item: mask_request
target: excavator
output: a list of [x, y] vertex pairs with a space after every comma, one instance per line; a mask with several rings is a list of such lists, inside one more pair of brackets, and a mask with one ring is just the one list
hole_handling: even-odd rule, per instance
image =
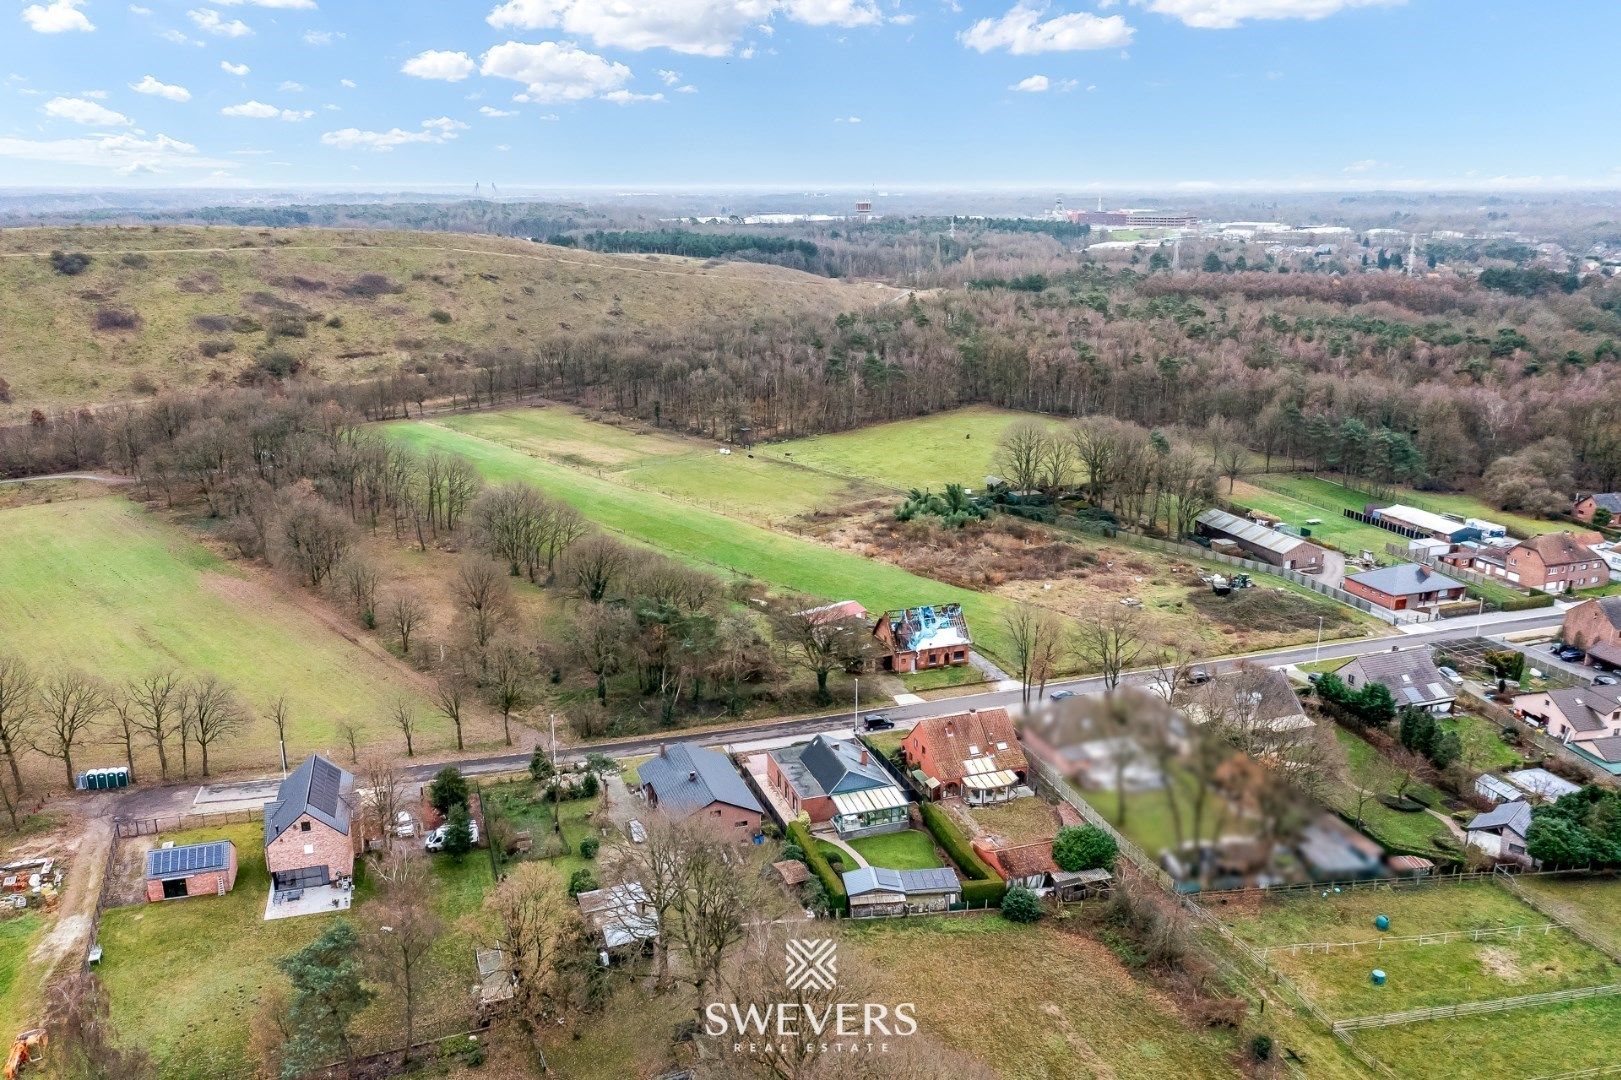
[[42, 1027], [21, 1032], [13, 1042], [5, 1062], [4, 1080], [18, 1080], [23, 1064], [38, 1062], [42, 1058], [49, 1041], [47, 1032]]

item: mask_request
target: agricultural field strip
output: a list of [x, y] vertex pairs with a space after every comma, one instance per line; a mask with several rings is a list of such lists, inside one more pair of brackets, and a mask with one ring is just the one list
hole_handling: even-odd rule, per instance
[[1256, 948], [1263, 957], [1276, 952], [1297, 954], [1303, 949], [1309, 954], [1318, 952], [1329, 953], [1336, 949], [1353, 951], [1364, 946], [1374, 946], [1376, 951], [1387, 947], [1407, 944], [1428, 945], [1467, 939], [1477, 941], [1495, 936], [1522, 936], [1527, 932], [1547, 934], [1556, 930], [1568, 932], [1569, 928], [1558, 922], [1448, 931], [1438, 933], [1372, 938], [1348, 941], [1299, 942]]

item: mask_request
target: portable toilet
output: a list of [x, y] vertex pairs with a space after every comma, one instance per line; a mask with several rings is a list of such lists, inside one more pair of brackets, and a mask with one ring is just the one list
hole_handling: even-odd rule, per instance
[[1370, 975], [1370, 980], [1374, 986], [1385, 986], [1387, 979], [1386, 973], [1381, 969], [1373, 969]]
[[128, 787], [131, 781], [130, 771], [127, 765], [110, 768], [111, 780], [111, 787], [120, 789]]

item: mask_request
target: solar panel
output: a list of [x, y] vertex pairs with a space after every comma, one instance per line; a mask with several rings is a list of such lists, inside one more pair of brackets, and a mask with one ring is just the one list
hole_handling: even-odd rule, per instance
[[226, 868], [229, 860], [227, 850], [230, 844], [225, 841], [214, 841], [180, 847], [153, 850], [148, 853], [147, 877], [169, 877], [185, 875]]
[[309, 803], [330, 815], [335, 815], [337, 810], [342, 771], [323, 759], [317, 758], [312, 771], [309, 796]]

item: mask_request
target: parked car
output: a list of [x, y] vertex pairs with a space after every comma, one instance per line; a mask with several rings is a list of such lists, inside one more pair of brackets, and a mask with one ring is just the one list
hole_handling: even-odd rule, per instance
[[1185, 679], [1186, 682], [1193, 685], [1201, 685], [1210, 682], [1212, 677], [1209, 671], [1201, 667], [1202, 668], [1194, 668], [1187, 672]]
[[1455, 685], [1462, 685], [1464, 681], [1463, 677], [1454, 669], [1448, 666], [1440, 666], [1437, 669], [1444, 678]]
[[638, 820], [633, 819], [628, 822], [628, 832], [633, 843], [641, 844], [646, 842], [647, 836], [645, 826]]
[[[425, 835], [424, 842], [425, 849], [430, 852], [437, 852], [443, 850], [446, 835], [448, 828], [448, 823], [430, 831]], [[469, 829], [472, 844], [477, 845], [480, 839], [479, 825], [475, 818], [469, 821]]]
[[1582, 660], [1585, 656], [1585, 651], [1579, 648], [1573, 647], [1567, 647], [1558, 652], [1558, 658], [1567, 662], [1574, 662]]
[[887, 730], [895, 728], [894, 722], [885, 715], [876, 713], [867, 715], [863, 719], [863, 728], [868, 731]]
[[1059, 701], [1068, 699], [1077, 696], [1077, 692], [1070, 690], [1060, 689], [1049, 694], [1049, 699], [1053, 701]]
[[1592, 681], [1594, 685], [1605, 686], [1613, 686], [1618, 684], [1618, 680], [1615, 676], [1602, 674], [1594, 677]]

